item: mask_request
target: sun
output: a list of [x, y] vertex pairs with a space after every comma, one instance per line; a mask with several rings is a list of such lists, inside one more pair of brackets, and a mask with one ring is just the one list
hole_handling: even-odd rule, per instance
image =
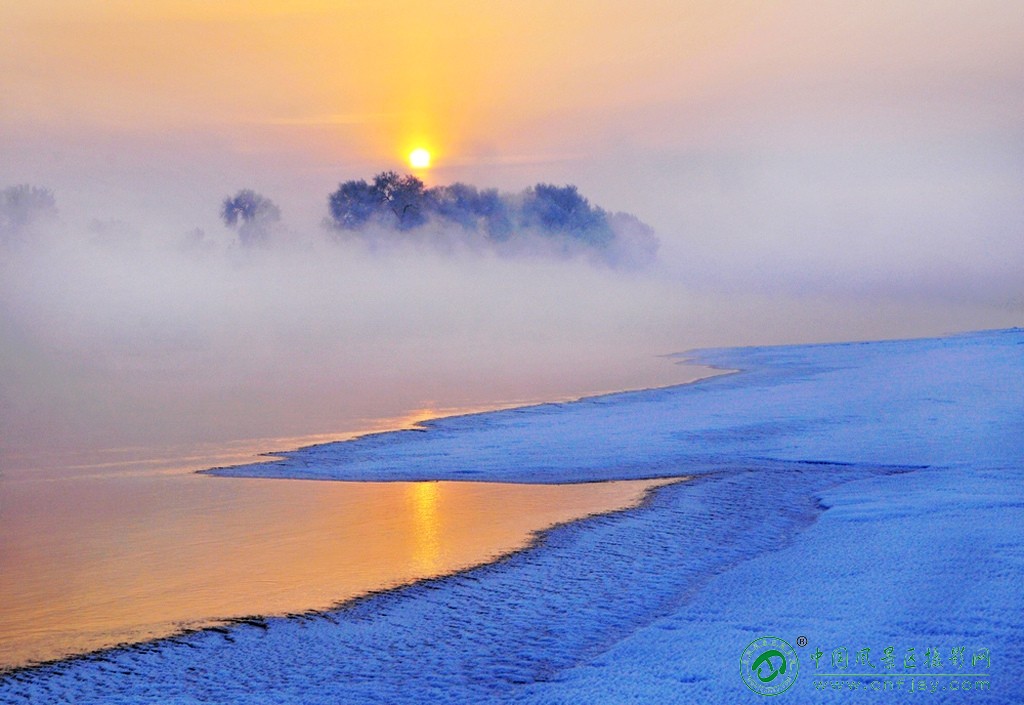
[[424, 169], [429, 167], [431, 163], [431, 155], [427, 149], [421, 147], [413, 150], [409, 155], [409, 162], [412, 167], [418, 169]]

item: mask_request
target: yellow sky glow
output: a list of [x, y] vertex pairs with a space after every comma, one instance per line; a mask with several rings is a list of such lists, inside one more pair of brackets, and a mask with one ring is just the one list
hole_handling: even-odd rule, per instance
[[[600, 2], [550, 4], [536, 0], [504, 4], [445, 1], [430, 3], [398, 1], [385, 8], [370, 2], [204, 2], [185, 0], [76, 2], [45, 1], [0, 9], [0, 57], [7, 68], [3, 86], [12, 121], [67, 129], [249, 131], [268, 127], [272, 132], [249, 138], [249, 142], [278, 142], [283, 134], [318, 133], [299, 140], [338, 156], [355, 151], [367, 157], [392, 155], [403, 162], [411, 149], [422, 144], [454, 154], [524, 149], [516, 143], [551, 115], [598, 108], [614, 84], [616, 103], [628, 103], [650, 89], [634, 78], [675, 62], [729, 28], [736, 13], [710, 10], [706, 4], [682, 9], [677, 2], [651, 2], [641, 12], [621, 16], [614, 3]], [[702, 31], [688, 30], [683, 16], [703, 20]]]
[[[845, 135], [887, 122], [906, 132], [936, 125], [936, 110], [922, 108], [939, 99], [957, 130], [959, 98], [951, 99], [949, 86], [1013, 85], [1021, 54], [1009, 13], [979, 13], [950, 5], [937, 15], [932, 4], [913, 0], [893, 5], [740, 0], [648, 0], [638, 7], [619, 0], [529, 0], [486, 4], [469, 0], [396, 0], [384, 6], [369, 1], [199, 0], [48, 0], [0, 2], [0, 131], [14, 143], [126, 144], [123, 138], [191, 144], [202, 155], [214, 148], [234, 159], [293, 160], [309, 169], [347, 173], [407, 168], [410, 150], [422, 145], [432, 153], [439, 178], [492, 179], [498, 167], [519, 171], [509, 186], [534, 178], [564, 178], [549, 166], [644, 150], [660, 154], [751, 138], [772, 145], [781, 129], [805, 136], [805, 127], [833, 123], [826, 132]], [[996, 94], [979, 87], [977, 113], [1005, 120], [1012, 110], [989, 110]], [[914, 104], [919, 126], [904, 118], [906, 104]], [[564, 168], [565, 176], [577, 179], [583, 168]]]

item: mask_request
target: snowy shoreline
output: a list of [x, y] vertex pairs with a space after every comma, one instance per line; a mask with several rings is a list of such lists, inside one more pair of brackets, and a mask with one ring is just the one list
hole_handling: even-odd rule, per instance
[[[738, 460], [931, 465], [965, 461], [964, 448], [957, 441], [955, 400], [941, 401], [944, 385], [962, 385], [974, 371], [961, 368], [971, 355], [982, 355], [990, 342], [1003, 341], [992, 350], [1014, 352], [1005, 339], [1021, 335], [1017, 329], [908, 340], [716, 349], [680, 353], [677, 357], [729, 372], [680, 385], [586, 397], [572, 402], [544, 404], [429, 420], [413, 430], [389, 431], [277, 453], [281, 459], [203, 471], [225, 477], [271, 477], [354, 481], [485, 480], [495, 482], [557, 483], [668, 477], [683, 463], [701, 473]], [[920, 426], [922, 413], [950, 424], [927, 431], [941, 436], [941, 444], [914, 442], [909, 431]], [[974, 405], [999, 400], [1013, 408], [1008, 389], [992, 389], [993, 395], [961, 400]], [[912, 425], [893, 438], [900, 446], [873, 449], [867, 439], [882, 438], [908, 424]], [[998, 370], [980, 370], [986, 383], [997, 386], [1001, 379], [988, 379]], [[841, 414], [833, 407], [840, 402], [851, 402], [851, 414]], [[841, 440], [828, 435], [837, 429]]]
[[[630, 395], [647, 394], [694, 385], [713, 379], [743, 372], [742, 370], [704, 364], [687, 352], [663, 356], [677, 359], [695, 370], [704, 369], [708, 373], [686, 381], [660, 386], [602, 392], [561, 399], [526, 403], [518, 405], [502, 404], [492, 408], [454, 413], [416, 421], [410, 425], [371, 431], [335, 440], [321, 441], [293, 448], [259, 453], [253, 460], [195, 470], [196, 474], [230, 478], [323, 480], [331, 481], [404, 481], [390, 477], [368, 480], [311, 472], [302, 458], [307, 455], [318, 455], [323, 451], [336, 448], [341, 444], [360, 443], [368, 446], [387, 444], [408, 434], [428, 433], [437, 426], [463, 422], [471, 424], [476, 420], [501, 414], [556, 409], [579, 404], [611, 400]], [[538, 484], [573, 484], [593, 482], [615, 482], [615, 478], [604, 478], [593, 480], [576, 480], [542, 482]], [[448, 477], [439, 475], [428, 480], [477, 481], [477, 478]], [[677, 477], [677, 474], [647, 478], [627, 478], [632, 479], [659, 479]], [[523, 482], [518, 480], [487, 479], [488, 482]]]
[[20, 678], [35, 671], [55, 668], [75, 662], [104, 662], [121, 654], [158, 649], [179, 643], [183, 639], [205, 632], [227, 634], [230, 629], [245, 627], [267, 628], [269, 622], [282, 620], [323, 618], [331, 613], [352, 608], [368, 600], [372, 600], [388, 594], [404, 590], [421, 583], [437, 583], [469, 573], [483, 566], [495, 565], [513, 559], [519, 554], [534, 550], [544, 544], [549, 533], [585, 520], [626, 512], [647, 506], [659, 488], [691, 480], [688, 475], [645, 482], [637, 497], [614, 509], [599, 509], [572, 519], [560, 520], [531, 532], [526, 542], [510, 550], [505, 550], [490, 556], [484, 561], [478, 562], [431, 577], [411, 579], [406, 582], [364, 591], [355, 596], [339, 600], [328, 606], [284, 613], [267, 614], [257, 613], [215, 619], [200, 625], [182, 626], [174, 632], [148, 638], [126, 641], [95, 650], [11, 666], [0, 666], [0, 684], [4, 677]]
[[[1024, 682], [1014, 666], [1024, 657], [1024, 614], [1018, 589], [1024, 570], [1024, 434], [1019, 426], [1024, 383], [1024, 331], [1007, 330], [911, 341], [705, 351], [700, 360], [746, 371], [678, 387], [431, 422], [426, 433], [389, 434], [292, 453], [285, 461], [251, 466], [254, 477], [277, 473], [345, 480], [483, 479], [510, 482], [579, 481], [693, 475], [693, 481], [657, 489], [640, 507], [563, 525], [545, 533], [538, 546], [487, 566], [366, 598], [336, 611], [214, 631], [17, 673], [0, 680], [0, 694], [12, 702], [64, 699], [77, 702], [469, 702], [763, 702], [736, 673], [741, 650], [758, 636], [807, 637], [791, 701], [848, 702], [853, 685], [817, 687], [815, 649], [829, 657], [835, 648], [870, 649], [876, 662], [889, 645], [904, 654], [965, 646], [968, 653], [991, 653], [986, 688], [969, 694], [934, 691], [933, 702], [1014, 703]], [[894, 692], [859, 692], [858, 699], [893, 703]]]

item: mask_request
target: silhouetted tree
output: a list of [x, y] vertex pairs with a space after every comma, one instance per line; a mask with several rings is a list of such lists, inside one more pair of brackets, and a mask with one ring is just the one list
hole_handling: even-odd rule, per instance
[[[496, 189], [479, 190], [472, 185], [458, 183], [426, 189], [417, 177], [387, 171], [376, 175], [372, 181], [358, 180], [344, 182], [329, 197], [329, 226], [339, 230], [360, 231], [369, 223], [375, 223], [392, 232], [413, 230], [431, 221], [458, 226], [469, 237], [484, 237], [493, 243], [509, 241], [512, 246], [500, 249], [507, 253], [540, 251], [571, 256], [588, 250], [595, 259], [613, 266], [640, 266], [652, 261], [658, 242], [649, 228], [627, 214], [610, 215], [584, 198], [573, 185], [557, 186], [541, 183], [517, 195], [499, 193]], [[548, 243], [539, 247], [529, 241], [536, 233], [548, 238]], [[369, 237], [379, 237], [379, 231], [370, 231]], [[439, 241], [451, 242], [449, 233]]]
[[450, 185], [433, 187], [426, 192], [430, 210], [445, 219], [461, 226], [466, 230], [477, 230], [479, 223], [479, 215], [477, 211], [477, 204], [479, 200], [479, 193], [475, 187], [458, 182]]
[[430, 211], [444, 219], [459, 224], [465, 230], [475, 232], [482, 231], [492, 238], [499, 240], [505, 239], [511, 234], [512, 222], [509, 206], [495, 188], [479, 191], [473, 186], [457, 182], [451, 185], [435, 187], [427, 191], [428, 206]]
[[525, 192], [521, 213], [521, 222], [524, 226], [537, 228], [545, 234], [565, 234], [592, 245], [606, 245], [614, 238], [614, 234], [608, 224], [605, 212], [599, 208], [591, 207], [588, 200], [579, 194], [575, 186], [567, 185], [561, 188], [550, 184], [538, 184]]
[[372, 187], [379, 196], [382, 207], [394, 215], [398, 230], [407, 230], [415, 228], [425, 223], [427, 219], [427, 206], [423, 181], [411, 175], [400, 175], [390, 170], [376, 176]]
[[236, 230], [243, 245], [248, 246], [264, 244], [269, 240], [271, 230], [281, 219], [280, 210], [271, 200], [250, 189], [243, 189], [223, 201], [221, 212], [221, 216], [227, 226]]
[[476, 205], [476, 210], [483, 220], [488, 236], [495, 240], [503, 241], [509, 239], [513, 231], [513, 208], [507, 203], [508, 199], [502, 198], [497, 189], [489, 189], [480, 192]]
[[57, 213], [54, 195], [49, 189], [22, 184], [8, 187], [0, 191], [0, 243], [14, 243], [22, 240], [34, 226], [49, 219], [55, 218]]
[[330, 226], [344, 230], [358, 230], [374, 219], [382, 225], [399, 230], [410, 230], [426, 223], [431, 207], [423, 182], [412, 175], [401, 175], [389, 170], [375, 176], [371, 184], [363, 180], [352, 180], [340, 184], [338, 190], [329, 196]]
[[364, 180], [353, 180], [341, 184], [338, 190], [329, 196], [329, 210], [331, 218], [331, 224], [335, 227], [347, 230], [354, 230], [362, 227], [377, 213], [380, 206], [380, 201], [376, 190]]

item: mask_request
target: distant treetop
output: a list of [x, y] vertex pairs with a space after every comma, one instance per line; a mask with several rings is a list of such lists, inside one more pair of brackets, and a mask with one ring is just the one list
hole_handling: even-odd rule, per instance
[[[620, 261], [626, 247], [630, 266], [652, 260], [658, 243], [649, 228], [627, 214], [610, 214], [589, 202], [573, 185], [558, 186], [540, 183], [518, 194], [503, 194], [494, 189], [480, 190], [470, 184], [456, 183], [428, 188], [415, 176], [388, 171], [379, 174], [370, 182], [361, 179], [343, 182], [328, 198], [329, 215], [326, 224], [340, 235], [347, 232], [368, 237], [377, 237], [388, 232], [401, 233], [418, 230], [431, 223], [457, 227], [466, 237], [513, 250], [516, 242], [539, 237], [548, 243], [547, 249], [570, 254], [577, 251], [600, 253], [610, 264]], [[617, 223], [626, 226], [623, 232], [617, 232]]]
[[19, 242], [31, 236], [36, 225], [56, 218], [57, 213], [55, 197], [50, 189], [24, 184], [20, 184], [7, 187], [0, 191], [0, 244]]
[[250, 189], [239, 190], [234, 196], [226, 197], [222, 204], [221, 217], [227, 226], [237, 230], [242, 245], [247, 246], [265, 244], [269, 239], [271, 230], [281, 219], [280, 209], [269, 199]]

